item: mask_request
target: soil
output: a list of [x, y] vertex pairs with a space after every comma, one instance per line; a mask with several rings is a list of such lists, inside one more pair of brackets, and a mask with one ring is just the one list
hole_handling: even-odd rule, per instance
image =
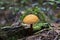
[[[60, 38], [59, 33], [57, 33], [57, 32], [53, 30], [49, 30], [48, 32], [44, 32], [44, 30], [41, 34], [41, 31], [39, 34], [31, 36], [25, 39], [28, 40], [59, 40]], [[45, 29], [45, 31], [46, 31], [46, 30]]]
[[49, 30], [45, 29], [47, 30], [43, 30], [36, 34], [32, 36], [26, 37], [25, 40], [59, 40], [60, 38], [60, 30], [56, 29], [53, 29], [53, 28]]

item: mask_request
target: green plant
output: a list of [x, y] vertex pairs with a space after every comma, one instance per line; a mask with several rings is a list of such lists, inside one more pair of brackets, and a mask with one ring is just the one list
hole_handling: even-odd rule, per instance
[[35, 25], [34, 23], [33, 30], [33, 31], [40, 30], [44, 28], [50, 28], [50, 25], [47, 23], [36, 23]]
[[19, 18], [23, 19], [26, 15], [30, 14], [34, 14], [37, 15], [42, 22], [46, 22], [46, 16], [44, 12], [42, 11], [41, 11], [40, 7], [36, 6], [35, 7], [29, 8], [24, 11], [25, 13]]

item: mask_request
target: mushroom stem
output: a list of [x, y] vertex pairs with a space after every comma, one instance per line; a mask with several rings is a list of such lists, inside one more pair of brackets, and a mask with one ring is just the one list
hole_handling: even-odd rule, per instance
[[32, 28], [33, 24], [30, 24], [30, 28], [32, 32], [33, 30], [33, 26]]
[[30, 24], [30, 27], [29, 34], [32, 35], [33, 29], [32, 25], [33, 27], [33, 24]]

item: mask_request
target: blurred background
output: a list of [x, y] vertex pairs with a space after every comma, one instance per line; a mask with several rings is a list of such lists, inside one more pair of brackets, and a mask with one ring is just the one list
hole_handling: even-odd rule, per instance
[[[33, 32], [32, 33], [33, 36], [36, 32], [43, 30], [43, 29], [47, 28], [46, 30], [49, 29], [51, 30], [52, 29], [52, 30], [57, 27], [57, 29], [60, 28], [60, 0], [0, 0], [0, 40], [18, 40], [19, 39], [19, 40], [24, 40], [25, 39], [25, 40], [30, 40], [25, 38], [25, 37], [27, 37], [27, 36], [32, 36], [30, 35], [31, 32], [29, 31], [30, 30], [30, 25], [26, 24], [23, 21], [24, 18], [25, 18], [25, 16], [29, 15], [29, 14], [33, 14], [36, 15], [39, 18], [39, 21], [37, 23], [33, 24]], [[45, 31], [42, 31], [43, 33], [41, 33], [41, 36]], [[55, 40], [57, 40], [59, 37], [55, 38]], [[49, 39], [47, 39], [45, 38], [45, 40], [49, 40]], [[54, 39], [52, 39], [50, 38], [50, 40], [54, 40]], [[43, 39], [39, 39], [39, 40], [43, 40]], [[36, 40], [38, 40], [37, 37]], [[27, 19], [29, 19], [28, 17]], [[33, 40], [32, 38], [31, 40]], [[23, 39], [20, 39], [23, 38]], [[24, 33], [26, 33], [24, 34]], [[32, 19], [31, 19], [32, 20]], [[54, 26], [54, 27], [53, 26]], [[52, 27], [53, 27], [53, 28]], [[48, 31], [49, 32], [49, 31]], [[53, 32], [52, 32], [53, 33]], [[59, 33], [60, 34], [60, 33]], [[33, 38], [33, 37], [32, 37]]]

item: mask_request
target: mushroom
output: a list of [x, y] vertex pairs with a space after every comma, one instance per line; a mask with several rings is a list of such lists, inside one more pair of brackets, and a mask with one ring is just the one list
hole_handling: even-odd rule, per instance
[[32, 34], [33, 29], [32, 25], [33, 27], [33, 24], [39, 21], [39, 19], [36, 15], [32, 14], [30, 14], [26, 16], [23, 20], [24, 23], [26, 24], [30, 24], [30, 34]]

